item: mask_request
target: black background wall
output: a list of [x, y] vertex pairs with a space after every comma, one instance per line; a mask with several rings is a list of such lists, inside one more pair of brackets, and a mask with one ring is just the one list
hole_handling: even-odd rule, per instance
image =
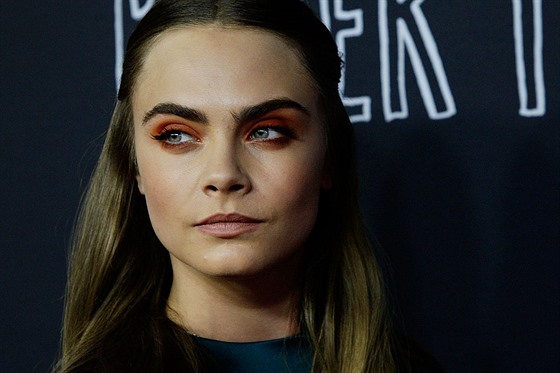
[[[335, 35], [347, 62], [343, 93], [356, 128], [364, 216], [371, 234], [380, 240], [393, 279], [394, 291], [406, 329], [437, 357], [449, 372], [560, 372], [560, 70], [560, 1], [554, 0], [412, 0], [312, 0], [309, 4], [320, 13]], [[57, 353], [63, 300], [67, 247], [77, 204], [98, 153], [115, 98], [119, 44], [115, 37], [121, 29], [125, 37], [150, 1], [34, 1], [2, 0], [0, 7], [0, 191], [0, 301], [0, 372], [47, 372]]]

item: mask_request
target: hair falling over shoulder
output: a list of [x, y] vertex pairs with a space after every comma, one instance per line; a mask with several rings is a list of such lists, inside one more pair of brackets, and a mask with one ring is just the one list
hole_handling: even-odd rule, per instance
[[137, 26], [128, 43], [118, 99], [101, 154], [82, 204], [75, 228], [70, 257], [60, 360], [53, 371], [62, 373], [79, 372], [162, 372], [180, 363], [183, 371], [204, 372], [201, 356], [190, 336], [166, 317], [165, 310], [172, 277], [169, 255], [152, 230], [143, 196], [137, 191], [131, 106], [131, 98], [143, 58], [158, 35], [169, 29], [191, 25], [216, 24], [258, 28], [275, 33], [295, 47], [318, 89], [327, 137], [327, 160], [333, 186], [321, 196], [318, 219], [307, 248], [305, 283], [299, 312], [302, 332], [307, 333], [314, 349], [313, 373], [396, 372], [394, 338], [381, 270], [364, 232], [359, 212], [352, 127], [338, 93], [341, 64], [337, 48], [328, 30], [301, 0], [160, 0]]

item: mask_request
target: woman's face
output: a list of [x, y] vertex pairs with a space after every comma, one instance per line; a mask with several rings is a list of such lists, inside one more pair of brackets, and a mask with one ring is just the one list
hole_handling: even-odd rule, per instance
[[187, 271], [213, 276], [241, 276], [258, 274], [268, 269], [296, 266], [300, 263], [303, 247], [316, 220], [320, 190], [330, 182], [324, 174], [325, 138], [318, 110], [316, 89], [297, 55], [290, 46], [274, 34], [253, 29], [196, 26], [166, 31], [148, 51], [133, 97], [134, 133], [138, 172], [137, 178], [139, 190], [145, 197], [152, 225], [159, 239], [170, 253], [174, 271]]

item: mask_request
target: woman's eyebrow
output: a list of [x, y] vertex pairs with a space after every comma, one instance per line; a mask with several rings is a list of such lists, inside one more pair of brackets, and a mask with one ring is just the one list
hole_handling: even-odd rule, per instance
[[152, 118], [159, 114], [169, 114], [177, 116], [191, 121], [198, 122], [203, 124], [207, 124], [208, 120], [205, 114], [195, 109], [189, 107], [174, 103], [160, 103], [155, 106], [149, 111], [145, 114], [141, 124], [144, 125]]
[[293, 100], [286, 98], [278, 98], [276, 99], [268, 100], [253, 106], [246, 107], [239, 113], [231, 113], [238, 123], [245, 123], [253, 121], [275, 110], [287, 108], [296, 110], [310, 117], [310, 112], [304, 106]]
[[[232, 113], [233, 118], [239, 123], [244, 123], [253, 121], [275, 110], [287, 108], [296, 110], [310, 117], [310, 112], [304, 106], [293, 100], [286, 98], [278, 98], [265, 101], [255, 105], [244, 108], [238, 113]], [[143, 126], [152, 118], [160, 114], [170, 114], [192, 121], [204, 124], [208, 124], [209, 120], [203, 112], [186, 106], [174, 103], [160, 103], [155, 106], [145, 114], [142, 121]]]

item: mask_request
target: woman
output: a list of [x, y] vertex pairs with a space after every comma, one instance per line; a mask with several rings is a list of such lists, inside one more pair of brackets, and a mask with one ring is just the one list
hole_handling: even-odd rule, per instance
[[409, 361], [398, 352], [386, 302], [382, 277], [361, 225], [358, 209], [353, 149], [352, 128], [338, 94], [341, 63], [330, 33], [301, 1], [223, 0], [160, 0], [141, 21], [129, 40], [117, 103], [104, 146], [79, 216], [71, 258], [64, 324], [62, 356], [57, 370], [61, 372], [212, 371], [375, 372], [404, 371]]

